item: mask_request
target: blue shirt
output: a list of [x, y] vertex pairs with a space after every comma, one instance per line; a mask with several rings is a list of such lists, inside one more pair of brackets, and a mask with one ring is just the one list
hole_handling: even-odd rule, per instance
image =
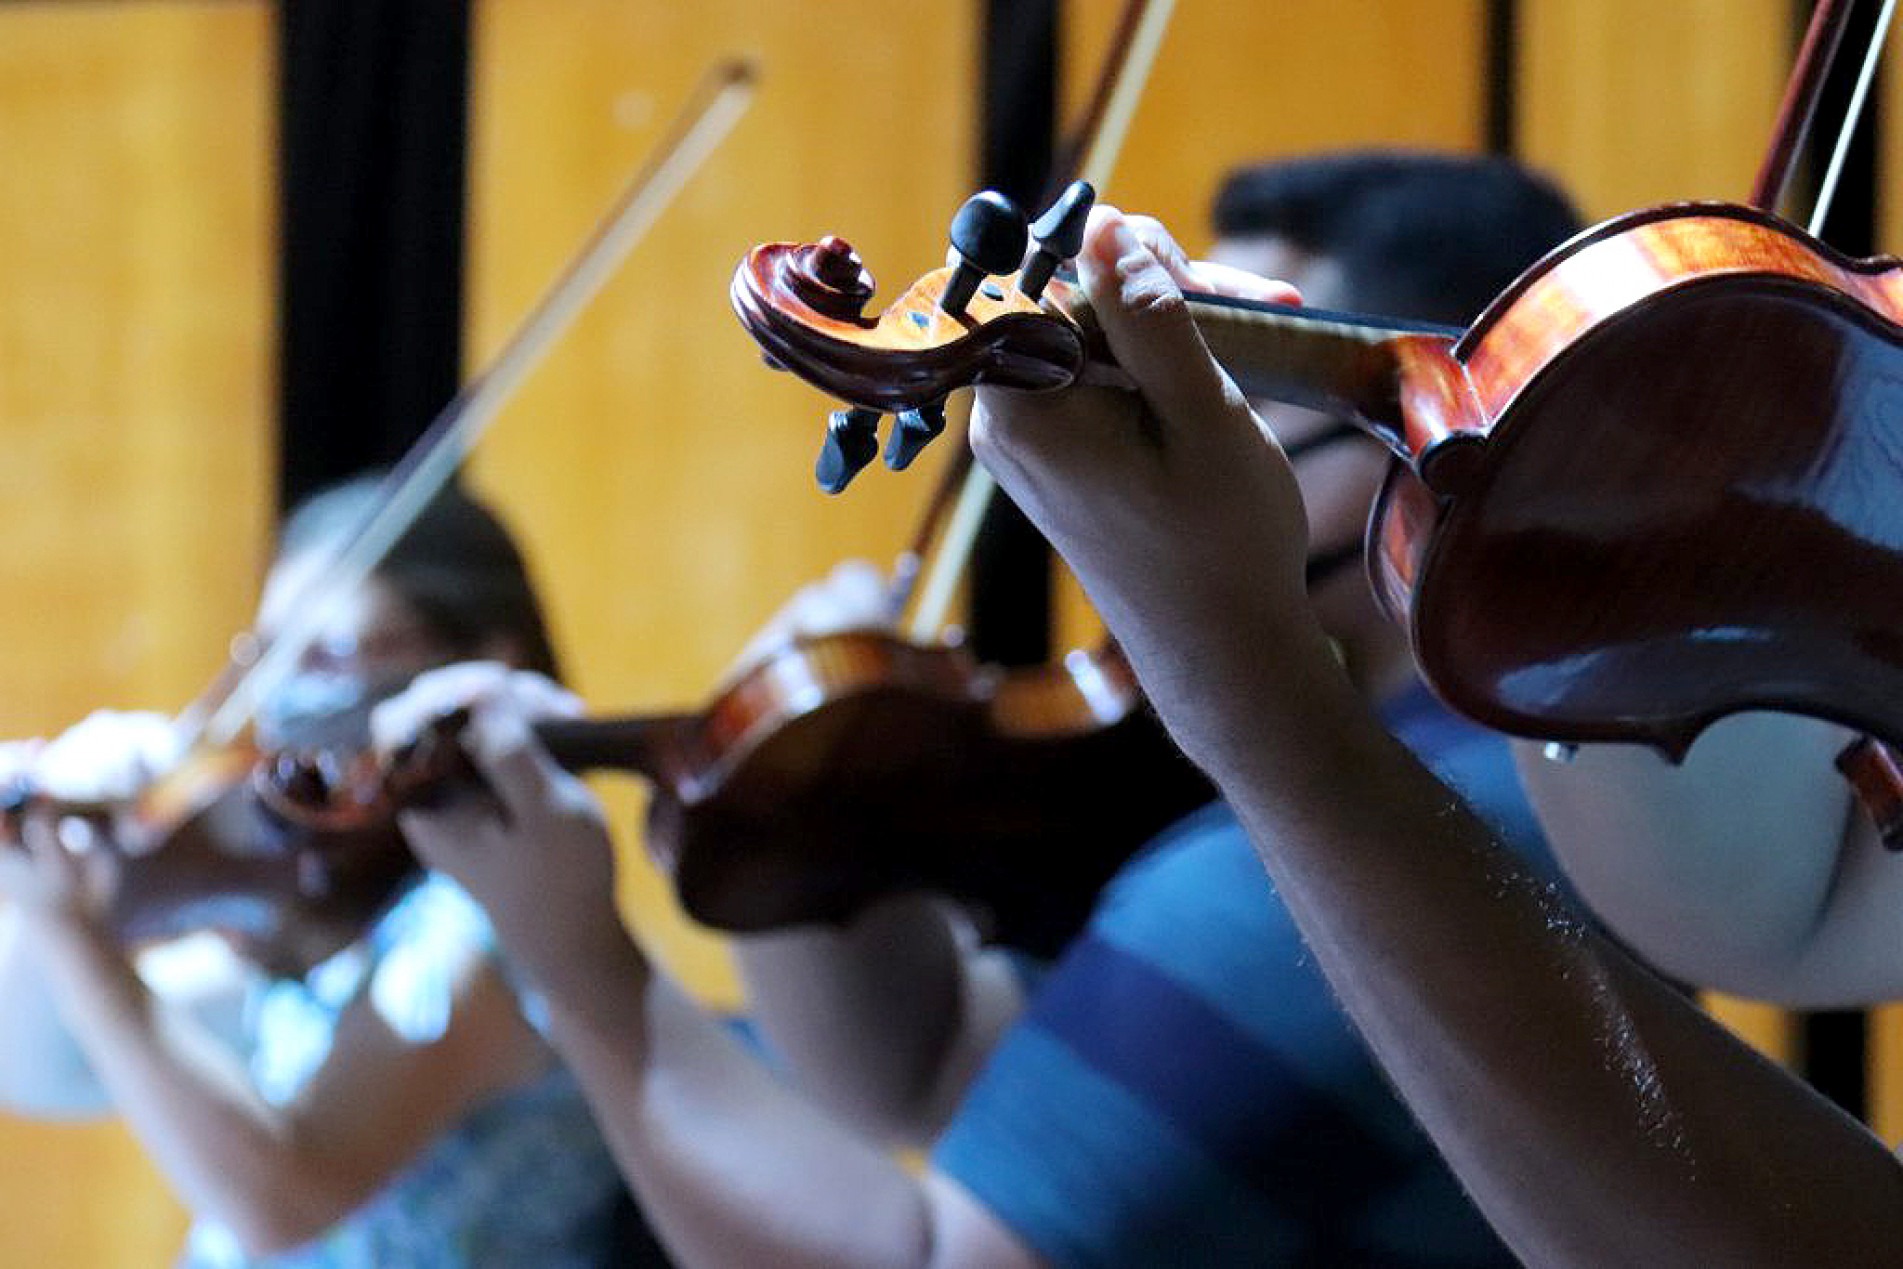
[[[937, 1169], [961, 1183], [1037, 1252], [1059, 1265], [1503, 1266], [1515, 1264], [1385, 1081], [1343, 1015], [1231, 811], [1219, 803], [1187, 817], [1132, 860], [1107, 888], [1086, 930], [1036, 985], [1021, 1019], [1001, 1043], [933, 1153]], [[1422, 689], [1383, 711], [1391, 729], [1546, 873], [1552, 868], [1501, 739], [1448, 714]]]

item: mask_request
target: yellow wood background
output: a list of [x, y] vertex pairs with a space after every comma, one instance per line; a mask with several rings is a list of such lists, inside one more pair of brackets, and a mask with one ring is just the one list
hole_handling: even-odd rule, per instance
[[[266, 541], [271, 464], [272, 84], [270, 12], [265, 3], [17, 3], [0, 6], [0, 418], [10, 457], [0, 470], [7, 516], [8, 655], [0, 660], [0, 736], [45, 734], [102, 705], [174, 710], [203, 686], [222, 660], [226, 639], [246, 623]], [[184, 1230], [183, 1212], [118, 1125], [54, 1126], [0, 1119], [0, 1151], [9, 1181], [0, 1195], [0, 1265], [152, 1266], [170, 1263]]]
[[[757, 56], [763, 76], [755, 107], [500, 419], [474, 462], [475, 483], [510, 513], [532, 552], [576, 686], [601, 709], [693, 708], [706, 702], [751, 632], [802, 584], [847, 557], [893, 560], [945, 451], [925, 458], [911, 480], [876, 469], [838, 500], [819, 494], [810, 474], [830, 402], [788, 376], [768, 373], [727, 305], [727, 283], [742, 254], [761, 239], [847, 234], [882, 281], [896, 284], [942, 257], [942, 218], [968, 191], [975, 33], [968, 5], [894, 6], [874, 0], [801, 5], [629, 3], [625, 0], [487, 0], [477, 6], [470, 255], [472, 366], [499, 343], [653, 146], [708, 64], [735, 53]], [[648, 944], [702, 995], [732, 1005], [738, 994], [718, 945], [680, 920], [638, 850], [628, 850], [623, 893]], [[632, 842], [641, 798], [631, 787], [613, 798]], [[877, 32], [881, 56], [866, 56], [866, 32]]]
[[[836, 501], [814, 492], [809, 471], [828, 402], [792, 380], [765, 372], [725, 305], [729, 271], [755, 241], [844, 233], [889, 291], [942, 256], [944, 223], [972, 185], [976, 6], [861, 0], [771, 6], [739, 0], [477, 0], [472, 102], [469, 368], [482, 365], [654, 144], [707, 62], [737, 52], [759, 57], [765, 79], [754, 110], [502, 417], [474, 461], [474, 483], [502, 506], [527, 542], [577, 685], [602, 710], [703, 702], [753, 628], [800, 585], [849, 555], [889, 562], [903, 543], [941, 455], [902, 479], [876, 468]], [[0, 416], [14, 445], [4, 474], [16, 544], [7, 573], [16, 614], [0, 697], [0, 735], [44, 734], [105, 703], [173, 709], [200, 688], [251, 605], [269, 510], [273, 92], [271, 9], [265, 0], [20, 0], [0, 6]], [[1182, 0], [1108, 197], [1166, 218], [1194, 247], [1206, 244], [1205, 209], [1223, 169], [1238, 162], [1351, 143], [1478, 147], [1482, 130], [1482, 0], [1288, 0], [1261, 6]], [[1785, 0], [1523, 0], [1519, 130], [1525, 155], [1569, 184], [1591, 216], [1670, 196], [1742, 197], [1767, 132], [1788, 51]], [[0, 1263], [143, 1267], [168, 1261], [182, 1225], [177, 1207], [119, 1130], [0, 1123], [11, 1183], [0, 1200]], [[720, 1005], [738, 998], [718, 943], [677, 917], [653, 873], [630, 866], [624, 900], [643, 937], [696, 991]], [[1065, 100], [1077, 105], [1116, 15], [1114, 0], [1076, 0], [1064, 38]], [[638, 858], [639, 793], [614, 791], [630, 859]], [[1072, 599], [1066, 625], [1088, 625]]]

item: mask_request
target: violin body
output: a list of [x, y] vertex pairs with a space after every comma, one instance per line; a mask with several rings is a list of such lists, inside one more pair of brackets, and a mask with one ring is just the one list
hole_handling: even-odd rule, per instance
[[1758, 210], [1717, 203], [1654, 208], [1600, 225], [1557, 250], [1506, 291], [1450, 350], [1465, 391], [1431, 401], [1407, 428], [1414, 462], [1393, 468], [1370, 522], [1370, 572], [1387, 607], [1408, 624], [1424, 677], [1453, 708], [1502, 731], [1554, 741], [1644, 741], [1677, 758], [1707, 724], [1726, 714], [1759, 707], [1818, 716], [1903, 744], [1903, 279], [1894, 260], [1852, 261]]
[[704, 757], [698, 778], [659, 783], [650, 806], [648, 847], [672, 876], [683, 907], [702, 922], [729, 931], [755, 931], [812, 921], [841, 922], [883, 895], [920, 890], [950, 895], [979, 910], [988, 938], [1038, 954], [1052, 954], [1081, 928], [1102, 885], [1154, 834], [1215, 795], [1206, 780], [1173, 745], [1145, 706], [1121, 654], [1074, 652], [1058, 665], [1011, 671], [979, 667], [961, 647], [921, 647], [880, 632], [858, 631], [797, 641], [735, 682], [696, 728]]
[[314, 828], [281, 819], [257, 796], [252, 778], [258, 755], [240, 746], [197, 753], [149, 787], [130, 806], [51, 801], [27, 788], [9, 790], [0, 811], [15, 833], [19, 817], [36, 810], [112, 823], [117, 879], [106, 922], [127, 946], [140, 946], [207, 930], [224, 936], [267, 970], [295, 973], [361, 934], [421, 871], [393, 823]]
[[130, 946], [171, 939], [198, 931], [217, 932], [267, 971], [296, 974], [358, 937], [421, 875], [420, 866], [392, 823], [318, 832], [282, 822], [261, 805], [246, 781], [239, 780], [176, 826], [155, 849], [120, 859], [120, 884], [110, 917], [113, 929]]
[[[979, 912], [988, 937], [1036, 954], [1052, 954], [1080, 929], [1102, 885], [1153, 835], [1215, 794], [1145, 708], [1128, 665], [1115, 649], [1073, 653], [1058, 665], [1011, 671], [981, 666], [957, 646], [922, 646], [874, 629], [792, 639], [724, 686], [703, 710], [688, 713], [542, 721], [534, 729], [557, 763], [570, 771], [613, 770], [638, 775], [650, 784], [646, 848], [671, 879], [683, 909], [704, 925], [732, 932], [756, 932], [815, 922], [841, 923], [884, 895], [921, 890], [952, 896]], [[447, 715], [405, 753], [340, 762], [286, 753], [259, 768], [260, 792], [277, 814], [328, 833], [390, 821], [399, 806], [479, 778], [454, 740], [467, 715]]]

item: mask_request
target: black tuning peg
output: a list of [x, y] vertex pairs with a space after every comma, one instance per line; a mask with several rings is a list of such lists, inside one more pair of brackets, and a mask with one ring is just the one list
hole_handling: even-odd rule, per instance
[[1009, 198], [995, 191], [984, 191], [967, 200], [953, 219], [948, 237], [959, 258], [940, 300], [940, 309], [955, 317], [961, 317], [979, 283], [987, 276], [1014, 272], [1023, 256], [1028, 236], [1023, 214]]
[[889, 436], [884, 455], [885, 463], [891, 470], [901, 471], [908, 467], [921, 451], [944, 430], [946, 422], [943, 400], [929, 403], [916, 409], [904, 411], [897, 415]]
[[878, 453], [877, 426], [881, 413], [861, 406], [830, 413], [825, 439], [814, 470], [820, 488], [828, 494], [837, 494], [844, 490], [857, 473], [870, 463]]
[[1081, 247], [1088, 214], [1094, 202], [1095, 190], [1087, 181], [1078, 180], [1071, 183], [1064, 192], [1030, 227], [1030, 237], [1038, 245], [1024, 265], [1019, 281], [1019, 289], [1028, 299], [1037, 299], [1059, 265], [1075, 257]]

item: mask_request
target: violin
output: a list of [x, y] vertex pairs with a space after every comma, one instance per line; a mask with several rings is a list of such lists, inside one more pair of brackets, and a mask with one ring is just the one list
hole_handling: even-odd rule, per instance
[[[842, 923], [882, 896], [920, 889], [946, 894], [977, 912], [988, 937], [1037, 954], [1052, 954], [1082, 926], [1097, 893], [1137, 846], [1214, 794], [1209, 784], [1149, 718], [1133, 676], [1120, 654], [1074, 652], [1059, 665], [1011, 672], [980, 665], [959, 645], [922, 646], [883, 631], [861, 630], [791, 640], [734, 678], [697, 712], [537, 722], [534, 733], [565, 770], [627, 772], [650, 782], [646, 847], [667, 874], [685, 911], [705, 925], [731, 932], [755, 932], [814, 922]], [[477, 779], [455, 739], [467, 717], [459, 712], [435, 721], [414, 744], [391, 755], [288, 750], [259, 765], [254, 778], [263, 801], [286, 820], [325, 831], [365, 828]]]
[[[1495, 729], [1552, 742], [1644, 742], [1676, 759], [1714, 718], [1746, 709], [1779, 709], [1842, 722], [1893, 746], [1903, 742], [1903, 501], [1903, 424], [1893, 398], [1903, 367], [1903, 282], [1895, 259], [1851, 260], [1763, 209], [1713, 202], [1648, 208], [1588, 229], [1531, 267], [1465, 331], [1190, 294], [1186, 300], [1211, 349], [1245, 392], [1349, 417], [1390, 449], [1394, 461], [1369, 523], [1370, 574], [1389, 612], [1408, 625], [1423, 678], [1451, 707]], [[998, 273], [1001, 252], [927, 274], [875, 318], [863, 313], [874, 283], [850, 245], [835, 236], [810, 245], [761, 245], [741, 261], [730, 291], [736, 312], [770, 359], [852, 405], [864, 426], [976, 382], [1041, 391], [1080, 382], [1129, 385], [1108, 354], [1085, 300], [1041, 241], [1022, 271]], [[1021, 244], [992, 198], [985, 235]]]
[[150, 786], [132, 806], [62, 800], [52, 804], [23, 783], [0, 792], [0, 820], [16, 838], [22, 817], [44, 807], [59, 815], [113, 823], [115, 831], [103, 837], [112, 852], [118, 881], [105, 917], [107, 928], [127, 947], [168, 940], [201, 930], [217, 930], [267, 969], [296, 973], [353, 937], [386, 909], [418, 874], [417, 864], [399, 835], [374, 827], [315, 835], [273, 815], [253, 793], [249, 776], [257, 757], [248, 747], [235, 746], [195, 756]]

